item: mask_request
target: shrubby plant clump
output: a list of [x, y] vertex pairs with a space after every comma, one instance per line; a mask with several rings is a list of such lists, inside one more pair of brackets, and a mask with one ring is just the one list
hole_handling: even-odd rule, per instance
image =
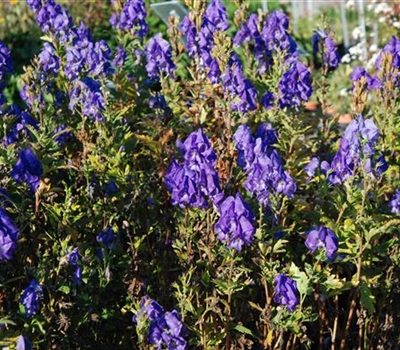
[[[395, 36], [383, 47], [372, 72], [358, 66], [352, 73], [352, 121], [344, 128], [328, 113], [329, 79], [340, 62], [332, 31], [326, 23], [317, 28], [312, 39], [315, 62], [307, 60], [290, 34], [289, 18], [281, 11], [249, 13], [247, 2], [237, 0], [234, 18], [229, 19], [222, 0], [186, 1], [190, 14], [180, 22], [172, 16], [167, 31], [149, 38], [146, 6], [142, 0], [112, 1], [112, 41], [95, 40], [84, 23], [77, 23], [62, 5], [52, 0], [26, 0], [42, 32], [43, 47], [20, 78], [20, 101], [8, 101], [4, 93], [13, 65], [7, 43], [0, 42], [1, 119], [0, 179], [0, 344], [19, 349], [318, 349], [394, 349], [398, 347], [399, 306], [400, 146], [399, 94], [400, 42]], [[312, 113], [304, 107], [312, 97], [320, 106]]]

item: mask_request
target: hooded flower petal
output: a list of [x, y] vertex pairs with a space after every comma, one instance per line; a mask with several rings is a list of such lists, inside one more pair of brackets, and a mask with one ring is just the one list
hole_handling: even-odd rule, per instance
[[220, 240], [227, 243], [227, 247], [235, 249], [240, 252], [243, 246], [251, 244], [255, 230], [253, 223], [255, 218], [247, 203], [243, 199], [239, 192], [235, 197], [229, 196], [221, 203], [219, 209], [220, 213], [220, 217], [214, 228]]
[[321, 248], [325, 250], [327, 258], [331, 261], [335, 259], [338, 248], [338, 243], [339, 245], [338, 239], [334, 232], [328, 228], [321, 226], [311, 230], [306, 233], [307, 237], [305, 244], [312, 254], [318, 249]]
[[32, 317], [39, 311], [39, 300], [41, 300], [43, 296], [43, 290], [40, 284], [34, 279], [32, 279], [28, 287], [24, 290], [21, 296], [20, 301], [25, 309], [25, 315], [28, 319]]
[[40, 182], [40, 178], [43, 173], [43, 169], [41, 163], [31, 149], [27, 148], [21, 151], [20, 156], [15, 166], [11, 172], [11, 175], [17, 183], [26, 182], [30, 187], [33, 192], [36, 192], [39, 186]]
[[297, 283], [292, 279], [284, 274], [280, 274], [274, 277], [275, 285], [275, 289], [274, 302], [275, 302], [281, 305], [286, 305], [289, 311], [293, 312], [300, 301], [298, 296]]

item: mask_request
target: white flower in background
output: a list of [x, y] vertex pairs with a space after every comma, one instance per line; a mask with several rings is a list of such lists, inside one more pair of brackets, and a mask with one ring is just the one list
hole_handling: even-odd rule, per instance
[[393, 8], [388, 5], [387, 3], [383, 2], [382, 2], [376, 5], [374, 12], [379, 15], [380, 14], [388, 15], [393, 13]]
[[339, 91], [339, 95], [343, 97], [349, 96], [348, 95], [349, 93], [347, 88], [343, 88]]
[[376, 53], [378, 50], [378, 46], [376, 44], [372, 44], [371, 46], [370, 44], [369, 51], [372, 53]]
[[350, 53], [347, 53], [342, 57], [341, 62], [344, 63], [349, 63], [351, 62], [351, 58], [349, 54]]
[[400, 21], [396, 21], [392, 23], [392, 26], [398, 29], [400, 29]]
[[347, 9], [354, 9], [355, 5], [355, 1], [353, 0], [348, 0], [345, 6]]
[[352, 60], [361, 60], [363, 52], [363, 47], [362, 43], [359, 43], [354, 46], [350, 47], [349, 50], [348, 49], [351, 59]]
[[356, 27], [352, 30], [352, 36], [354, 40], [356, 40], [361, 39], [363, 35], [363, 30], [362, 32], [361, 27], [358, 26]]
[[378, 52], [374, 53], [373, 55], [368, 61], [366, 65], [366, 70], [369, 71], [373, 70], [375, 66], [376, 61], [380, 53]]

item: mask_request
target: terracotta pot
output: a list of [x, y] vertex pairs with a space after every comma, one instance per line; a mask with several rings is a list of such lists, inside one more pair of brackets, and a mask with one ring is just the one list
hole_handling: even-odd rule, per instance
[[319, 106], [320, 105], [316, 102], [306, 102], [305, 105], [305, 109], [308, 111], [315, 111]]
[[343, 114], [339, 116], [338, 122], [342, 124], [348, 124], [350, 123], [352, 119], [351, 114], [347, 113], [345, 114]]

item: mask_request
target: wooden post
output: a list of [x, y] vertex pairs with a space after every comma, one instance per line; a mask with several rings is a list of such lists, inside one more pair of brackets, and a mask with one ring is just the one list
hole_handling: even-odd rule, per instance
[[358, 8], [359, 24], [361, 32], [362, 55], [363, 62], [367, 60], [368, 54], [366, 45], [367, 45], [365, 17], [364, 8], [364, 1], [362, 0], [358, 0]]
[[342, 26], [343, 34], [343, 42], [346, 49], [349, 47], [349, 37], [347, 20], [346, 13], [345, 4], [343, 3], [347, 0], [341, 0], [340, 3], [340, 10]]

